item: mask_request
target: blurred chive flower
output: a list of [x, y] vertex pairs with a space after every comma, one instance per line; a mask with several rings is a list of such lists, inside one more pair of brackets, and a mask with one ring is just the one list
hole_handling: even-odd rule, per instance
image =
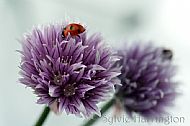
[[160, 48], [155, 47], [153, 44], [149, 43], [145, 44], [141, 43], [134, 43], [130, 46], [126, 47], [118, 51], [118, 54], [122, 59], [116, 63], [122, 66], [121, 73], [122, 73], [119, 77], [123, 86], [117, 88], [116, 98], [118, 98], [119, 102], [131, 117], [135, 113], [139, 114], [147, 118], [151, 118], [160, 116], [167, 113], [166, 107], [172, 105], [175, 97], [178, 93], [176, 91], [176, 87], [177, 83], [173, 79], [176, 72], [176, 67], [172, 63], [172, 57], [173, 55], [171, 50]]
[[101, 115], [99, 108], [97, 106], [98, 103], [107, 99], [114, 90], [114, 86], [118, 81], [114, 78], [119, 75], [120, 71], [117, 69], [112, 69], [112, 66], [118, 58], [112, 55], [112, 51], [103, 43], [102, 38], [99, 34], [94, 34], [90, 36], [85, 32], [75, 37], [68, 36], [64, 38], [62, 36], [62, 31], [67, 24], [53, 24], [45, 26], [34, 27], [31, 33], [26, 34], [21, 41], [22, 46], [22, 50], [18, 52], [22, 54], [20, 69], [21, 68], [20, 74], [21, 74], [20, 82], [27, 86], [32, 88], [38, 97], [37, 103], [41, 104], [45, 104], [49, 106], [55, 113], [60, 113], [65, 110], [67, 114], [76, 114], [74, 115], [89, 117], [93, 114]]

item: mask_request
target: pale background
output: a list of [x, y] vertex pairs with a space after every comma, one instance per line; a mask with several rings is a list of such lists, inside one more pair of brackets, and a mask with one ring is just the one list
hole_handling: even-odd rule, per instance
[[[176, 100], [176, 106], [169, 110], [173, 116], [185, 117], [185, 122], [180, 124], [171, 123], [170, 126], [187, 126], [190, 122], [190, 75], [190, 14], [190, 0], [90, 0], [28, 0], [0, 0], [0, 126], [31, 126], [38, 117], [43, 107], [44, 106], [35, 104], [36, 98], [29, 88], [27, 89], [17, 81], [19, 77], [18, 73], [19, 71], [18, 67], [20, 60], [20, 55], [14, 51], [20, 49], [20, 45], [17, 40], [17, 39], [21, 37], [23, 33], [31, 29], [33, 25], [44, 24], [52, 22], [63, 21], [64, 19], [69, 17], [77, 21], [80, 21], [86, 24], [91, 32], [101, 31], [107, 42], [114, 47], [120, 45], [123, 41], [128, 42], [126, 41], [138, 40], [147, 41], [152, 40], [158, 45], [166, 46], [174, 50], [175, 54], [175, 63], [179, 65], [179, 71], [176, 79], [181, 81], [180, 91], [184, 94]], [[73, 126], [78, 126], [82, 123], [83, 119], [70, 115], [68, 116], [65, 114], [58, 116], [51, 114], [44, 126], [64, 126], [68, 125]], [[149, 125], [156, 126], [164, 126], [164, 124], [142, 124], [113, 123], [112, 126], [128, 126], [126, 125], [143, 126]], [[109, 126], [110, 124], [101, 120], [95, 125], [100, 126]], [[106, 115], [111, 117], [112, 110]]]

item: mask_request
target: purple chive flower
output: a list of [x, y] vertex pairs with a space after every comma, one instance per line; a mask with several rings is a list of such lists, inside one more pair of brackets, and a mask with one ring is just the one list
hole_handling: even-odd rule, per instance
[[55, 113], [59, 113], [65, 110], [68, 115], [69, 113], [81, 116], [81, 114], [88, 117], [95, 113], [95, 114], [100, 115], [100, 111], [97, 106], [98, 103], [107, 99], [114, 90], [114, 86], [116, 82], [114, 78], [120, 74], [118, 70], [110, 68], [116, 59], [116, 57], [112, 56], [112, 51], [102, 43], [102, 38], [99, 34], [95, 34], [88, 36], [86, 32], [83, 33], [78, 36], [71, 37], [70, 35], [64, 38], [62, 36], [62, 31], [67, 24], [54, 24], [56, 25], [51, 25], [33, 28], [32, 32], [25, 35], [21, 41], [22, 45], [22, 51], [18, 51], [22, 54], [21, 64], [20, 66], [21, 70], [20, 73], [23, 78], [20, 78], [20, 82], [27, 86], [32, 88], [38, 97], [37, 103], [41, 104], [45, 104], [49, 106]]
[[122, 104], [127, 113], [131, 116], [135, 113], [137, 113], [147, 118], [157, 117], [167, 113], [166, 110], [166, 106], [169, 106], [173, 104], [174, 99], [177, 94], [176, 89], [176, 82], [172, 79], [175, 74], [175, 67], [172, 63], [172, 51], [162, 48], [158, 48], [149, 43], [146, 44], [135, 43], [128, 47], [118, 51], [118, 55], [122, 58], [118, 63], [122, 66], [121, 73], [122, 73], [119, 77], [123, 86], [117, 88], [116, 96]]

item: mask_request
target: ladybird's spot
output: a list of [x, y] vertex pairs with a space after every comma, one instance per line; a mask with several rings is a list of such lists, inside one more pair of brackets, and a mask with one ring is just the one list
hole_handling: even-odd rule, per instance
[[81, 31], [80, 29], [76, 30], [78, 31], [78, 34], [82, 32]]
[[70, 30], [74, 30], [75, 29], [71, 24], [70, 29]]

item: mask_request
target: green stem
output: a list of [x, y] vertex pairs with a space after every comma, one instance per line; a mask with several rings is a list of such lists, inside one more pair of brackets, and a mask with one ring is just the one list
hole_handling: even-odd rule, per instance
[[[115, 101], [116, 100], [112, 99], [104, 105], [101, 110], [101, 114], [104, 115], [111, 107], [114, 103]], [[97, 121], [101, 118], [100, 117], [96, 115], [94, 115], [92, 119], [88, 120], [87, 122], [82, 125], [83, 126], [91, 126]]]
[[45, 107], [41, 115], [34, 126], [42, 126], [46, 119], [47, 119], [48, 115], [50, 112], [50, 108], [49, 107]]

